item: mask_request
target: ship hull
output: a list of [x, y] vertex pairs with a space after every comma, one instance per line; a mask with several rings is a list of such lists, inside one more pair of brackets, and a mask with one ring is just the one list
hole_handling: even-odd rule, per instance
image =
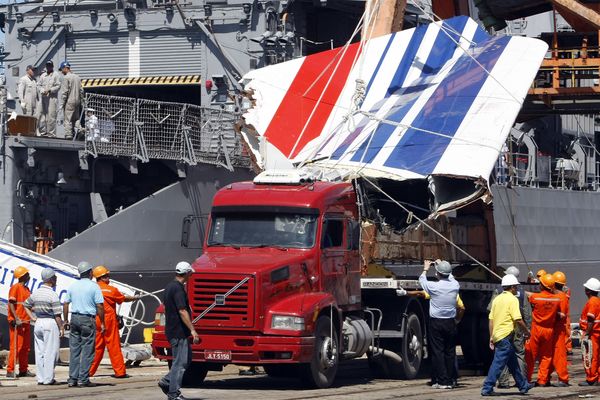
[[536, 272], [539, 268], [550, 272], [561, 270], [567, 275], [567, 284], [571, 288], [571, 316], [573, 321], [577, 321], [580, 312], [587, 300], [582, 285], [589, 277], [598, 277], [600, 269], [600, 192], [565, 190], [542, 188], [516, 187], [509, 188], [505, 186], [493, 185], [492, 190], [494, 197], [494, 220], [496, 236], [497, 264], [501, 266], [515, 265], [521, 269], [521, 281], [525, 280], [527, 271]]

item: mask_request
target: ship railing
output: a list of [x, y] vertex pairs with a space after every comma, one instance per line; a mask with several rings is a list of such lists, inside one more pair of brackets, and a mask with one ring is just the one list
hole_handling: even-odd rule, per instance
[[505, 152], [497, 159], [495, 170], [495, 180], [497, 184], [505, 185], [509, 183], [516, 186], [551, 187], [552, 181], [551, 156], [541, 155], [534, 155], [527, 153], [509, 152]]
[[250, 163], [249, 158], [244, 154], [241, 139], [234, 129], [234, 125], [240, 119], [240, 113], [188, 104], [122, 97], [90, 93], [86, 95], [85, 130], [86, 151], [94, 157], [101, 155], [131, 157], [143, 162], [155, 159], [171, 160], [190, 165], [201, 163], [223, 166], [231, 170], [235, 167], [248, 167]]

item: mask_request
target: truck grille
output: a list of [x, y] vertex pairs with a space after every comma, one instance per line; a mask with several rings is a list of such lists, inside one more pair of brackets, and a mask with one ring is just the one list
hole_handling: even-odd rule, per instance
[[[253, 276], [233, 274], [201, 273], [193, 274], [190, 280], [190, 305], [192, 309], [192, 319], [197, 317], [212, 305], [215, 304], [213, 308], [194, 324], [204, 328], [226, 327], [233, 328], [249, 328], [254, 326], [254, 301], [255, 281]], [[223, 299], [224, 295], [246, 278], [250, 278], [235, 290]]]

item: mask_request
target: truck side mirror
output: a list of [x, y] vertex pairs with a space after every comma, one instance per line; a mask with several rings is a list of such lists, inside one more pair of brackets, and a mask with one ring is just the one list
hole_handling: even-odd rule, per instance
[[182, 220], [181, 240], [180, 245], [185, 248], [198, 249], [202, 248], [202, 244], [204, 239], [205, 229], [207, 219], [207, 215], [188, 215]]

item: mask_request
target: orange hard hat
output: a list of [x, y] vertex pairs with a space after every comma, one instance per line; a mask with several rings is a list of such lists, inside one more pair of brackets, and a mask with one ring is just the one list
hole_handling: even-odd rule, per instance
[[540, 282], [542, 286], [546, 287], [548, 289], [553, 290], [555, 286], [555, 281], [554, 277], [550, 274], [545, 274], [540, 278]]
[[29, 271], [27, 268], [22, 266], [18, 266], [14, 271], [14, 277], [18, 279], [19, 279], [30, 272]]
[[543, 269], [541, 269], [537, 271], [536, 276], [537, 278], [541, 278], [543, 276], [547, 274], [547, 272]]
[[98, 279], [99, 278], [110, 273], [110, 271], [104, 266], [101, 265], [94, 268], [93, 269], [93, 274], [94, 278]]
[[560, 283], [558, 284], [566, 285], [567, 281], [566, 276], [563, 272], [559, 271], [555, 271], [552, 275], [555, 281], [555, 283]]

